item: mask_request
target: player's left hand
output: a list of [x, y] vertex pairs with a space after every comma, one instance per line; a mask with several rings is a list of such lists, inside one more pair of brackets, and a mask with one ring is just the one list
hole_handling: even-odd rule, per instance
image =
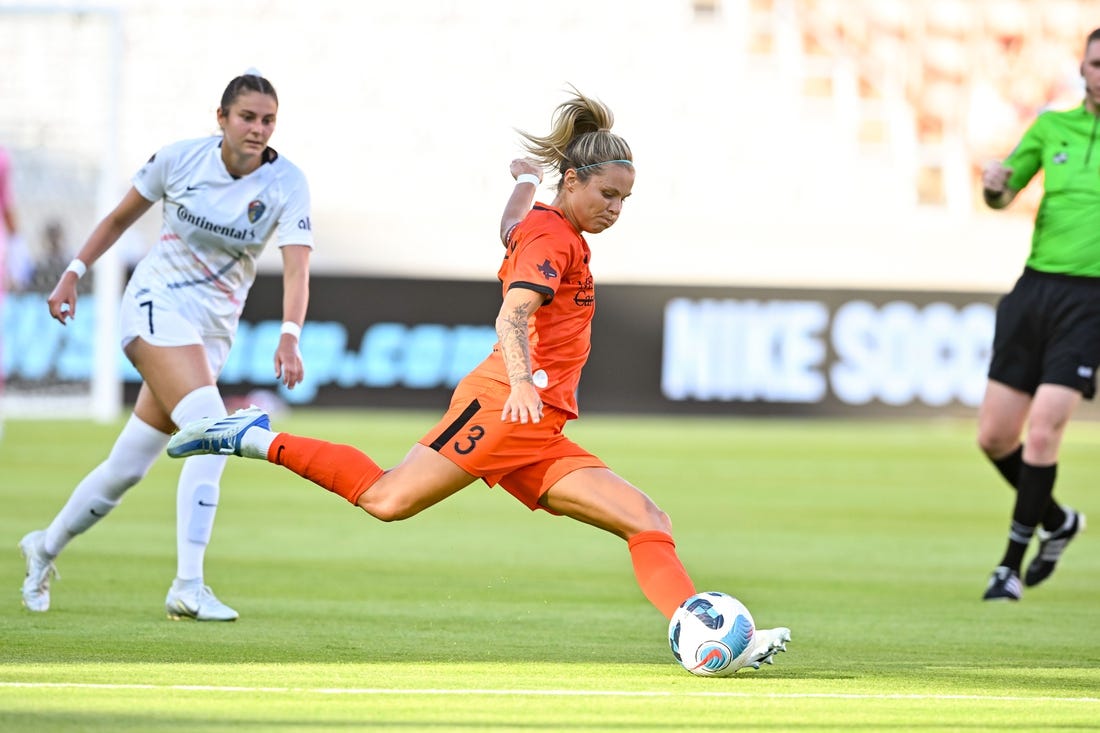
[[982, 177], [983, 188], [988, 191], [995, 193], [1000, 193], [1004, 191], [1012, 173], [1012, 169], [1005, 166], [999, 161], [992, 161], [983, 166]]
[[274, 358], [275, 375], [288, 389], [292, 389], [304, 379], [304, 365], [298, 345], [298, 340], [289, 334], [282, 334]]

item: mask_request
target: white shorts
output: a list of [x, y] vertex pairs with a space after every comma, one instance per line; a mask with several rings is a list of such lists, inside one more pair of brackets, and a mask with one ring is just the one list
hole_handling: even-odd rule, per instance
[[213, 375], [219, 375], [227, 359], [235, 334], [236, 328], [226, 328], [223, 320], [204, 310], [198, 303], [165, 290], [142, 287], [131, 280], [124, 293], [119, 311], [119, 331], [123, 350], [134, 338], [140, 338], [153, 346], [170, 347], [202, 344], [206, 353]]

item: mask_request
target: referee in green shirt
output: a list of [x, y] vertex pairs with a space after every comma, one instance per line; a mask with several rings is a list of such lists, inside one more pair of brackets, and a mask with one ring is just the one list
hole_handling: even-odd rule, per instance
[[[1042, 169], [1044, 192], [1035, 220], [1030, 252], [1020, 279], [998, 305], [988, 385], [978, 416], [978, 438], [981, 449], [1017, 492], [1005, 553], [991, 576], [983, 599], [1020, 601], [1023, 587], [1037, 585], [1050, 576], [1069, 542], [1085, 527], [1085, 515], [1053, 500], [1059, 448], [1069, 419], [1081, 400], [1095, 397], [1097, 368], [1100, 363], [1100, 27], [1088, 35], [1081, 69], [1086, 91], [1083, 105], [1068, 111], [1050, 111], [1040, 114], [1005, 161], [988, 165], [983, 172], [984, 201], [993, 209], [1003, 209]], [[1039, 549], [1020, 579], [1024, 554], [1034, 535], [1038, 535]]]

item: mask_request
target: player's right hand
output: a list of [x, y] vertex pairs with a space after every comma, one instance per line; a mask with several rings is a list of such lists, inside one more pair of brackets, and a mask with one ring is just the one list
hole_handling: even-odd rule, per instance
[[536, 388], [532, 382], [522, 381], [513, 385], [509, 396], [502, 409], [501, 420], [507, 422], [518, 422], [522, 424], [531, 423], [538, 423], [541, 419], [543, 411], [543, 404]]
[[60, 278], [57, 284], [47, 299], [50, 315], [64, 325], [68, 319], [75, 318], [77, 295], [77, 284], [78, 278], [75, 272], [66, 271]]
[[1002, 192], [1006, 189], [1008, 180], [1012, 173], [1012, 169], [1006, 167], [999, 161], [992, 161], [984, 166], [982, 174], [982, 183], [984, 189], [992, 192], [998, 193]]

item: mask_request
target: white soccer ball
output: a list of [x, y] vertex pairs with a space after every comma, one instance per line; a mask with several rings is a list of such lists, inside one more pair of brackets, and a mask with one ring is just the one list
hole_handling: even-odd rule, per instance
[[669, 623], [669, 643], [673, 654], [683, 667], [693, 674], [704, 676], [729, 676], [741, 668], [752, 651], [755, 628], [753, 617], [745, 605], [730, 595], [719, 592], [702, 592], [689, 597], [676, 609]]

